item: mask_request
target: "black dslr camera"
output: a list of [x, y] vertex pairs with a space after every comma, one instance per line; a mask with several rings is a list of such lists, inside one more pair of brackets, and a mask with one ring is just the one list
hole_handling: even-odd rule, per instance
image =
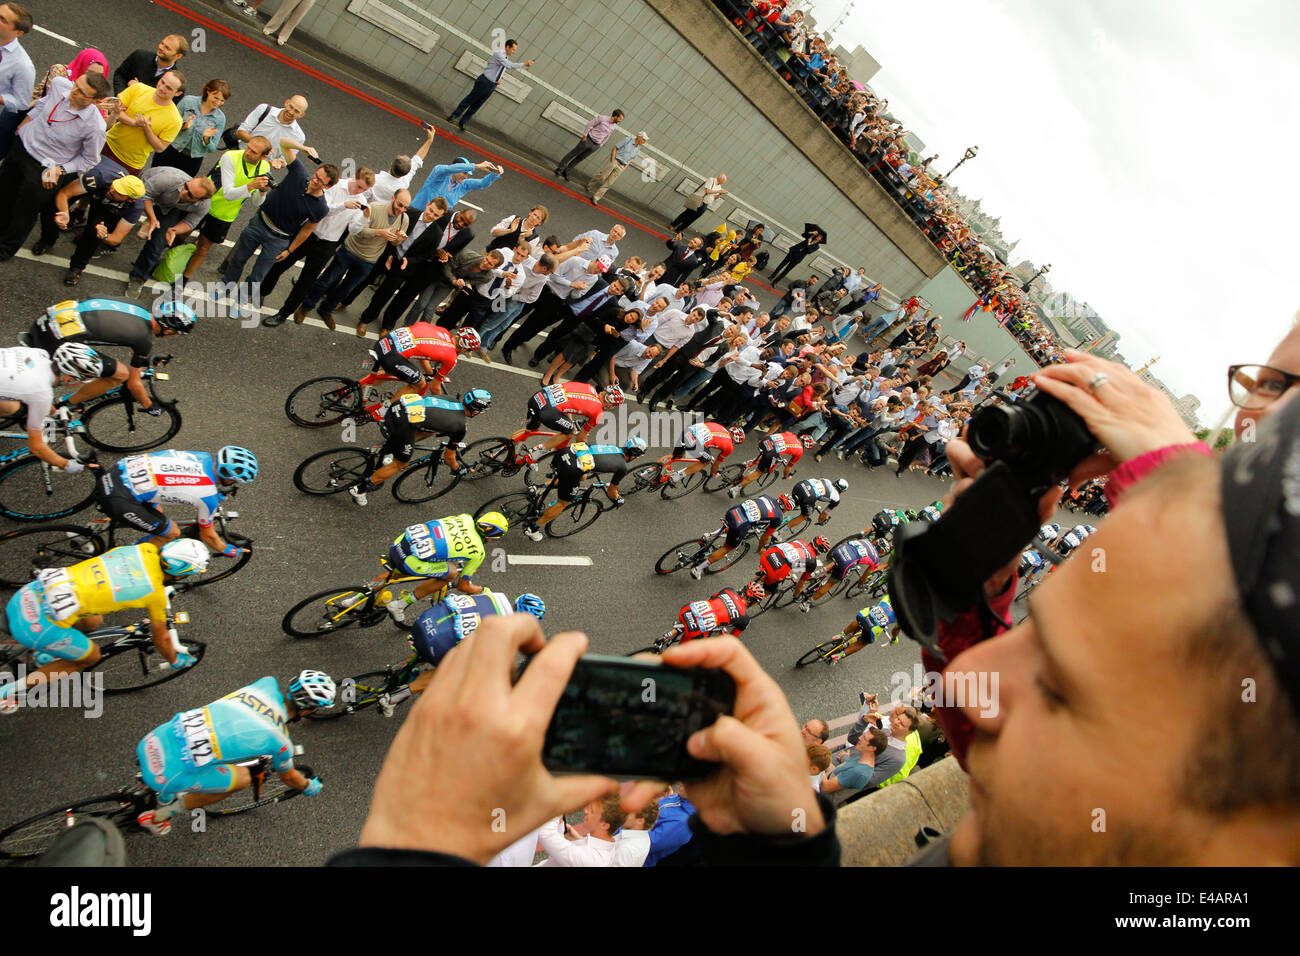
[[966, 439], [975, 454], [990, 465], [935, 523], [912, 522], [895, 529], [895, 550], [889, 574], [890, 602], [902, 630], [943, 660], [937, 644], [939, 620], [951, 620], [981, 603], [983, 582], [1018, 554], [1039, 528], [1037, 502], [1046, 490], [1066, 479], [1075, 466], [1099, 447], [1081, 418], [1062, 402], [1032, 387], [1013, 401], [1005, 392], [997, 392], [1008, 404], [983, 407], [969, 422]]

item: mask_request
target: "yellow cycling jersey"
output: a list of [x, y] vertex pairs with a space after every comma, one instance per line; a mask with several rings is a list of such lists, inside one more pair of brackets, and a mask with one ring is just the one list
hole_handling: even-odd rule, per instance
[[152, 622], [165, 624], [169, 603], [165, 591], [158, 548], [151, 543], [120, 547], [67, 568], [46, 569], [39, 576], [43, 590], [42, 599], [46, 615], [59, 626], [70, 627], [82, 618], [130, 608], [146, 608]]

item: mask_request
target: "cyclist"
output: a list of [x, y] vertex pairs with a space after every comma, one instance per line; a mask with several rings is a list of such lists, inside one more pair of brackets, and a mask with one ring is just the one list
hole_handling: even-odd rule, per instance
[[546, 386], [528, 400], [526, 425], [510, 437], [516, 442], [529, 430], [548, 429], [558, 432], [530, 451], [523, 459], [524, 464], [535, 465], [543, 455], [564, 445], [574, 436], [584, 444], [605, 410], [622, 405], [625, 399], [622, 388], [613, 382], [598, 393], [593, 385], [577, 382]]
[[98, 380], [89, 382], [65, 401], [72, 405], [79, 405], [125, 383], [127, 389], [139, 405], [153, 415], [161, 415], [161, 409], [156, 409], [143, 381], [142, 370], [150, 365], [153, 338], [191, 332], [197, 322], [197, 316], [188, 305], [169, 300], [161, 302], [151, 312], [134, 304], [107, 299], [91, 299], [82, 301], [68, 300], [51, 306], [32, 326], [28, 333], [32, 343], [52, 354], [65, 342], [80, 342], [131, 348], [130, 366], [117, 362]]
[[865, 581], [867, 576], [883, 566], [881, 557], [875, 546], [866, 538], [855, 538], [841, 545], [830, 552], [831, 570], [825, 582], [808, 598], [802, 601], [799, 608], [805, 613], [811, 610], [812, 603], [824, 597], [837, 583], [842, 582], [852, 569], [862, 568], [858, 583]]
[[149, 535], [139, 543], [165, 542], [179, 538], [180, 528], [156, 506], [162, 504], [189, 505], [196, 510], [200, 539], [217, 554], [235, 558], [242, 550], [226, 543], [216, 532], [213, 519], [222, 502], [238, 490], [239, 485], [251, 482], [258, 475], [258, 460], [252, 452], [239, 446], [228, 445], [220, 449], [215, 459], [208, 452], [188, 451], [163, 451], [131, 456], [101, 470], [95, 493], [100, 511], [109, 517]]
[[921, 520], [931, 522], [937, 521], [941, 515], [944, 509], [944, 504], [942, 500], [936, 500], [936, 501], [920, 509], [915, 514], [914, 520]]
[[889, 597], [885, 597], [877, 604], [862, 608], [857, 614], [854, 620], [837, 635], [833, 640], [852, 639], [845, 648], [832, 654], [829, 661], [836, 662], [855, 653], [870, 644], [877, 643], [881, 646], [897, 645], [900, 631]]
[[711, 596], [708, 600], [691, 602], [680, 610], [674, 630], [681, 630], [680, 643], [696, 639], [727, 634], [739, 637], [749, 624], [747, 609], [749, 603], [761, 601], [767, 596], [762, 584], [751, 582], [739, 593], [730, 588], [725, 588]]
[[368, 494], [381, 488], [384, 482], [410, 462], [416, 442], [434, 434], [447, 438], [442, 460], [458, 475], [464, 475], [469, 470], [457, 459], [456, 450], [462, 447], [467, 428], [467, 420], [480, 414], [491, 406], [493, 398], [488, 390], [476, 388], [465, 392], [460, 401], [408, 393], [396, 395], [390, 402], [384, 416], [383, 425], [386, 441], [379, 453], [382, 464], [369, 478], [362, 478], [348, 490], [354, 501], [364, 508], [368, 503]]
[[800, 599], [804, 588], [811, 575], [819, 566], [819, 554], [829, 553], [831, 546], [826, 536], [817, 536], [811, 544], [803, 540], [796, 540], [776, 545], [764, 551], [760, 558], [760, 567], [753, 580], [771, 589], [787, 578], [798, 576], [793, 595], [796, 601]]
[[409, 326], [396, 328], [381, 337], [375, 347], [368, 353], [375, 359], [372, 372], [383, 371], [404, 383], [394, 395], [393, 401], [405, 394], [414, 394], [426, 381], [435, 395], [442, 395], [442, 385], [456, 364], [459, 355], [476, 352], [481, 344], [478, 334], [473, 328], [462, 328], [453, 333], [445, 328], [425, 322], [416, 322]]
[[673, 460], [693, 456], [695, 460], [681, 473], [674, 470], [667, 471], [667, 480], [675, 484], [700, 471], [707, 465], [711, 466], [710, 475], [717, 476], [723, 462], [745, 439], [745, 432], [736, 426], [730, 428], [714, 422], [701, 422], [687, 426], [680, 441], [669, 454], [658, 460], [663, 469], [668, 469]]
[[744, 475], [739, 484], [728, 489], [728, 496], [734, 498], [739, 497], [747, 486], [761, 475], [771, 470], [778, 460], [786, 459], [783, 477], [788, 480], [795, 472], [794, 466], [802, 456], [805, 450], [813, 447], [814, 441], [810, 435], [799, 437], [788, 431], [784, 431], [766, 437], [759, 447], [759, 454], [752, 466]]
[[1026, 582], [1025, 593], [1027, 593], [1039, 584], [1041, 580], [1053, 571], [1055, 566], [1043, 558], [1035, 548], [1029, 547], [1022, 553], [1019, 564], [1019, 575]]
[[1061, 536], [1061, 530], [1059, 524], [1055, 523], [1050, 523], [1041, 526], [1038, 533], [1040, 540], [1049, 545], [1054, 543]]
[[763, 529], [759, 545], [761, 550], [767, 549], [776, 530], [781, 527], [786, 515], [794, 510], [795, 502], [791, 496], [783, 493], [778, 496], [764, 495], [743, 501], [729, 509], [723, 520], [727, 533], [723, 543], [715, 548], [706, 559], [692, 567], [690, 573], [698, 581], [710, 565], [723, 559], [742, 542], [756, 525]]
[[158, 837], [171, 831], [171, 817], [180, 811], [209, 806], [251, 785], [252, 771], [238, 763], [268, 756], [281, 781], [308, 796], [319, 794], [324, 786], [318, 776], [309, 779], [293, 766], [294, 749], [287, 727], [318, 708], [333, 706], [337, 692], [334, 681], [321, 671], [303, 670], [282, 693], [274, 677], [266, 676], [201, 708], [180, 712], [145, 736], [136, 747], [144, 783], [158, 794], [156, 807], [137, 816], [137, 824]]
[[819, 526], [829, 521], [831, 511], [840, 504], [840, 493], [848, 489], [848, 481], [842, 478], [834, 480], [815, 478], [804, 480], [796, 484], [792, 491], [792, 497], [799, 507], [803, 521], [799, 531], [810, 522], [813, 514], [823, 502], [817, 522]]
[[1055, 546], [1058, 553], [1065, 557], [1070, 554], [1083, 543], [1090, 533], [1086, 525], [1077, 525], [1060, 537]]
[[[411, 648], [424, 661], [436, 668], [451, 649], [474, 633], [485, 617], [517, 613], [532, 613], [539, 621], [545, 617], [546, 605], [539, 596], [529, 593], [521, 594], [512, 606], [505, 595], [485, 589], [477, 595], [454, 593], [435, 603], [420, 615], [411, 627], [407, 639]], [[410, 693], [419, 693], [433, 677], [433, 670], [426, 670], [410, 683]]]
[[385, 563], [389, 570], [374, 580], [376, 585], [385, 584], [395, 576], [411, 576], [427, 578], [413, 592], [405, 591], [385, 605], [396, 623], [404, 626], [404, 609], [439, 588], [446, 590], [453, 586], [471, 596], [484, 590], [473, 583], [472, 577], [486, 556], [484, 540], [500, 537], [508, 531], [508, 520], [498, 512], [488, 512], [476, 520], [472, 515], [464, 513], [410, 526], [391, 543]]
[[556, 488], [557, 501], [551, 505], [537, 518], [536, 522], [525, 527], [524, 532], [532, 541], [541, 541], [544, 536], [542, 529], [562, 513], [575, 500], [577, 487], [587, 479], [606, 475], [606, 494], [615, 507], [621, 507], [627, 500], [619, 494], [618, 485], [627, 472], [629, 463], [645, 453], [647, 447], [645, 439], [633, 435], [622, 447], [611, 445], [588, 445], [576, 441], [554, 456], [551, 480], [543, 494], [548, 494], [551, 488]]
[[[206, 570], [210, 553], [205, 545], [192, 539], [182, 539], [161, 546], [142, 544], [120, 547], [66, 568], [43, 569], [35, 580], [23, 586], [8, 602], [5, 615], [9, 633], [20, 644], [48, 662], [27, 676], [26, 685], [43, 679], [45, 674], [78, 672], [100, 661], [99, 646], [86, 635], [101, 626], [105, 614], [132, 608], [146, 608], [151, 622], [151, 635], [156, 649], [176, 669], [194, 665], [195, 658], [173, 642], [167, 620], [170, 604], [167, 583]], [[16, 709], [16, 684], [0, 685], [0, 713]]]
[[68, 343], [55, 350], [52, 356], [40, 348], [18, 347], [0, 349], [0, 416], [16, 416], [22, 407], [26, 406], [27, 447], [35, 457], [72, 475], [80, 473], [86, 466], [79, 461], [68, 459], [51, 449], [44, 437], [44, 423], [54, 402], [54, 387], [63, 383], [91, 381], [111, 372], [116, 366], [115, 360], [82, 343]]

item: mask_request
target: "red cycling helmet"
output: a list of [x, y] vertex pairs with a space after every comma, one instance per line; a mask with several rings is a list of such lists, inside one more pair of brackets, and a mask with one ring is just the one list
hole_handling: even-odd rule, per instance
[[796, 506], [794, 499], [787, 493], [783, 493], [778, 496], [778, 502], [784, 511], [792, 511]]
[[745, 589], [744, 596], [747, 601], [762, 601], [766, 596], [766, 591], [762, 584], [758, 582], [751, 582]]
[[743, 429], [736, 427], [731, 427], [729, 430], [730, 436], [735, 445], [741, 445], [745, 440], [746, 435]]
[[831, 544], [828, 538], [824, 535], [820, 535], [815, 538], [813, 543], [816, 550], [821, 553], [828, 553], [831, 549]]
[[815, 443], [814, 439], [809, 434], [800, 435], [800, 441], [804, 449], [811, 449], [814, 447]]
[[477, 331], [472, 328], [465, 327], [458, 330], [455, 334], [456, 345], [461, 351], [468, 352], [477, 351], [481, 346], [481, 339]]

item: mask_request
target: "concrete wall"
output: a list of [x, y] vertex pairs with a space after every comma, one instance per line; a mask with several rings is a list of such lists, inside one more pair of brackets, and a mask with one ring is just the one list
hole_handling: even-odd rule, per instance
[[[1008, 358], [1016, 361], [1011, 371], [1015, 374], [1029, 374], [1039, 367], [1020, 346], [1014, 336], [999, 326], [992, 314], [978, 309], [969, 323], [961, 322], [962, 316], [978, 298], [955, 270], [948, 265], [941, 273], [921, 286], [917, 294], [932, 310], [943, 317], [942, 334], [944, 339], [964, 340], [976, 359], [989, 359], [995, 365]], [[963, 355], [951, 370], [959, 376], [975, 361]]]
[[[473, 121], [482, 128], [496, 131], [523, 151], [554, 161], [570, 148], [590, 114], [623, 108], [626, 131], [647, 130], [651, 140], [643, 170], [626, 170], [615, 187], [626, 199], [672, 218], [682, 207], [682, 198], [705, 176], [727, 171], [731, 191], [696, 226], [710, 230], [724, 219], [739, 224], [758, 219], [777, 231], [773, 265], [808, 218], [823, 224], [831, 238], [825, 253], [805, 261], [805, 266], [826, 269], [838, 264], [862, 266], [896, 296], [911, 293], [942, 269], [942, 260], [888, 196], [857, 168], [850, 155], [704, 0], [352, 0], [319, 0], [297, 30], [376, 70], [447, 112], [465, 95], [496, 40], [519, 39], [518, 59], [537, 59], [533, 70], [513, 71]], [[594, 156], [581, 167], [590, 176], [600, 167]], [[708, 59], [697, 46], [707, 44]]]
[[919, 851], [914, 838], [921, 826], [929, 826], [946, 835], [970, 809], [968, 779], [955, 758], [949, 757], [910, 775], [906, 779], [837, 810], [836, 830], [841, 844], [842, 864], [850, 866], [897, 866], [905, 863]]

